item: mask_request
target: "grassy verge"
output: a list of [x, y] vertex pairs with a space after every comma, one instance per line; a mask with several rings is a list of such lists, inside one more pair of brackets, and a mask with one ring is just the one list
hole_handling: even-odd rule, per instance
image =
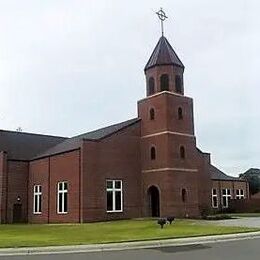
[[38, 246], [69, 245], [74, 245], [100, 243], [105, 243], [129, 241], [148, 240], [156, 239], [177, 238], [207, 235], [226, 234], [243, 232], [256, 231], [260, 229], [237, 227], [223, 227], [198, 221], [186, 220], [176, 220], [174, 224], [168, 225], [163, 229], [161, 229], [155, 220], [127, 220], [125, 221], [106, 222], [85, 224], [47, 225], [0, 225], [0, 247], [15, 247]]

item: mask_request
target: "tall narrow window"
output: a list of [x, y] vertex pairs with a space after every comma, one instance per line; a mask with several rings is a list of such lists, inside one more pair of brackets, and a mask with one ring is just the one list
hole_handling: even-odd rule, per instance
[[222, 202], [223, 208], [228, 208], [229, 206], [229, 202], [231, 198], [231, 190], [229, 189], [222, 189]]
[[148, 87], [149, 91], [149, 95], [151, 95], [155, 93], [155, 82], [153, 77], [151, 77], [149, 78]]
[[36, 214], [41, 214], [42, 212], [42, 186], [40, 185], [34, 185], [34, 189], [33, 202], [33, 213]]
[[236, 199], [244, 199], [244, 190], [243, 189], [240, 189], [236, 190]]
[[177, 93], [182, 93], [182, 81], [180, 76], [178, 74], [175, 78], [175, 88]]
[[186, 154], [185, 156], [185, 150], [184, 146], [181, 146], [180, 149], [180, 157], [181, 159], [185, 159]]
[[218, 202], [217, 189], [212, 189], [212, 208], [218, 208]]
[[161, 75], [160, 79], [160, 83], [161, 91], [168, 91], [169, 89], [169, 76], [166, 74], [162, 74], [164, 75]]
[[156, 158], [156, 148], [155, 147], [151, 147], [150, 154], [151, 160], [155, 160]]
[[178, 119], [181, 120], [183, 119], [183, 111], [181, 107], [179, 107], [178, 110]]
[[150, 120], [154, 120], [155, 118], [155, 112], [154, 108], [151, 108], [149, 112], [149, 114]]
[[57, 200], [57, 213], [60, 214], [64, 214], [68, 213], [68, 183], [64, 181], [65, 182], [60, 182], [58, 183]]
[[122, 212], [123, 210], [123, 202], [122, 185], [122, 181], [120, 180], [107, 180], [106, 184], [107, 200], [107, 212]]

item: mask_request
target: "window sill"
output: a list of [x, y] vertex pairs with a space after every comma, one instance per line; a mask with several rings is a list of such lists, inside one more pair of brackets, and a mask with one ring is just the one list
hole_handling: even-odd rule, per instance
[[68, 212], [57, 212], [58, 215], [64, 215], [68, 214]]
[[41, 212], [33, 212], [34, 215], [41, 215], [43, 213]]
[[123, 210], [115, 210], [113, 211], [105, 211], [108, 213], [123, 213]]

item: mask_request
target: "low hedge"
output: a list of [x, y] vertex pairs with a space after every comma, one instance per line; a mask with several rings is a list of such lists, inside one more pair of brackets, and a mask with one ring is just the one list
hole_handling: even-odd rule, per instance
[[212, 215], [204, 216], [203, 219], [206, 220], [222, 220], [229, 219], [233, 219], [233, 217], [229, 215], [225, 214], [219, 214], [217, 215]]

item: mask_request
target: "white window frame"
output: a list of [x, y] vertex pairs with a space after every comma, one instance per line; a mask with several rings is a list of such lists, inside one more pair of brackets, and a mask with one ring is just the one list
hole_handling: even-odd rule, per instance
[[[242, 189], [237, 189], [236, 192], [236, 199], [241, 200], [239, 199], [244, 199], [245, 197], [244, 190]], [[238, 190], [238, 195], [237, 193]]]
[[[107, 196], [107, 192], [112, 192], [112, 210], [108, 210], [107, 207], [107, 203], [106, 205], [106, 209], [107, 213], [110, 213], [123, 212], [123, 184], [122, 180], [113, 180], [110, 179], [106, 180], [106, 194]], [[120, 191], [121, 195], [121, 208], [120, 210], [116, 210], [116, 192], [117, 192]], [[112, 182], [112, 188], [107, 188], [107, 186], [108, 182]], [[116, 188], [115, 185], [116, 182], [120, 182], [120, 188]]]
[[[212, 190], [212, 208], [218, 208], [219, 207], [218, 198], [217, 189], [213, 188]], [[217, 204], [215, 207], [214, 203], [214, 198], [216, 198]], [[216, 191], [216, 193], [214, 192], [213, 191]]]
[[[38, 215], [38, 214], [42, 214], [42, 186], [40, 185], [34, 185], [33, 188], [33, 214]], [[36, 204], [37, 205], [37, 209], [36, 206]], [[37, 201], [37, 204], [36, 203]]]
[[[229, 198], [232, 199], [231, 190], [232, 189], [226, 189], [222, 189], [222, 207], [224, 208], [228, 208], [229, 206]], [[224, 206], [224, 200], [226, 200], [226, 206]], [[225, 190], [225, 193], [223, 193], [223, 190]], [[229, 193], [231, 194], [228, 194], [228, 190], [230, 191]]]
[[[61, 181], [63, 182], [58, 182], [57, 185], [57, 213], [60, 214], [67, 214], [68, 212], [68, 182], [66, 181]], [[62, 208], [61, 206], [62, 210], [60, 212], [59, 210], [60, 207], [59, 202], [59, 195], [63, 196], [62, 197]], [[64, 210], [65, 206], [65, 194], [67, 194], [67, 211]], [[62, 184], [62, 188], [60, 191], [59, 188], [60, 184]], [[67, 189], [64, 188], [65, 184], [67, 184]]]

